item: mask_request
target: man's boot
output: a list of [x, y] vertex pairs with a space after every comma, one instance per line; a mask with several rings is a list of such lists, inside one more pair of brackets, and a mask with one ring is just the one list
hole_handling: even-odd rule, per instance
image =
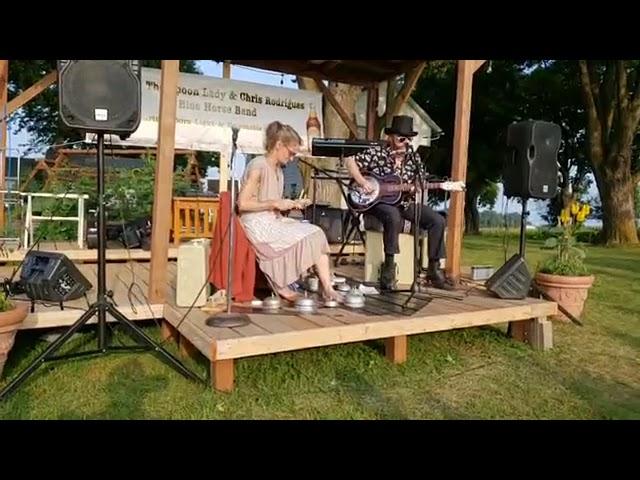
[[453, 285], [449, 283], [446, 277], [440, 268], [440, 264], [439, 260], [430, 260], [428, 265], [427, 278], [432, 284], [435, 288], [447, 290], [454, 290]]
[[384, 263], [382, 264], [381, 271], [380, 284], [381, 290], [385, 291], [389, 291], [394, 289], [396, 280], [395, 276], [396, 272], [396, 266], [393, 255], [386, 255]]

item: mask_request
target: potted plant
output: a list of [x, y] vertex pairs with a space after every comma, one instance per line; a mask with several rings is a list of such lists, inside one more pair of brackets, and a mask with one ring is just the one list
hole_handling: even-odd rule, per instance
[[10, 350], [13, 346], [17, 331], [28, 314], [29, 305], [26, 303], [19, 303], [15, 304], [9, 301], [4, 292], [0, 292], [0, 379], [2, 376], [2, 372]]
[[[555, 250], [555, 254], [546, 260], [539, 266], [535, 276], [535, 281], [539, 289], [545, 293], [577, 318], [581, 316], [588, 293], [594, 281], [594, 276], [590, 274], [584, 262], [586, 252], [577, 246], [576, 237], [576, 232], [580, 229], [590, 212], [590, 206], [573, 201], [560, 214], [558, 227], [554, 230], [556, 235], [547, 239], [543, 248]], [[564, 321], [570, 321], [564, 314], [560, 313], [552, 318]]]

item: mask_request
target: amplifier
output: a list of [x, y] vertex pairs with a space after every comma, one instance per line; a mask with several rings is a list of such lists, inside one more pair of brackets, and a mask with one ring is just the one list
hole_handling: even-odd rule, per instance
[[92, 284], [84, 276], [70, 259], [63, 254], [54, 252], [32, 251], [26, 256], [21, 270], [20, 281], [22, 287], [29, 298], [35, 300], [54, 302], [62, 302], [79, 298], [92, 288]]

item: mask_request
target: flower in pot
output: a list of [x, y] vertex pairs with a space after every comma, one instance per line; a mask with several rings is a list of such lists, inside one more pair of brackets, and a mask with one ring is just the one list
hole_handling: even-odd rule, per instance
[[[540, 289], [574, 316], [580, 319], [588, 293], [594, 281], [594, 276], [590, 274], [584, 262], [586, 252], [577, 246], [576, 234], [590, 213], [590, 205], [572, 201], [560, 214], [558, 225], [553, 231], [556, 235], [547, 239], [543, 248], [555, 250], [555, 254], [540, 265], [534, 279]], [[570, 321], [564, 314], [560, 313], [552, 318], [564, 321]]]
[[15, 304], [8, 300], [4, 292], [0, 292], [0, 378], [2, 375], [3, 369], [9, 352], [13, 346], [16, 334], [22, 323], [28, 314], [29, 306], [27, 303], [19, 303]]

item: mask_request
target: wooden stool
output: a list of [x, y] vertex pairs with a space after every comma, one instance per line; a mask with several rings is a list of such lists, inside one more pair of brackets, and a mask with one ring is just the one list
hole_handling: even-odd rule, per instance
[[[381, 267], [384, 261], [383, 233], [375, 230], [366, 230], [365, 271], [365, 282], [375, 282], [379, 281]], [[414, 274], [414, 238], [412, 234], [404, 233], [400, 233], [399, 238], [399, 247], [400, 253], [395, 255], [396, 271], [396, 278], [399, 285], [409, 285], [413, 282]], [[420, 241], [420, 247], [422, 250], [422, 268], [427, 268], [428, 264], [428, 240], [425, 234]]]

